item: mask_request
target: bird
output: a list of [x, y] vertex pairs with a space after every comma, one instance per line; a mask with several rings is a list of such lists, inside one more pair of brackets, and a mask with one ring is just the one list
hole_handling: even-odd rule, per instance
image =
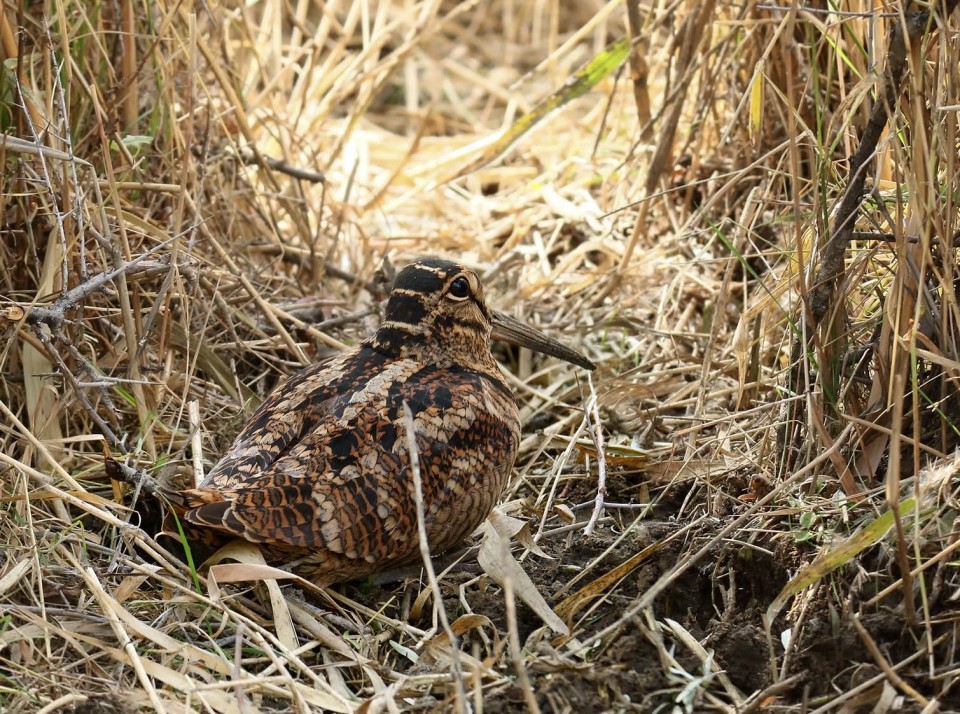
[[478, 274], [455, 261], [424, 257], [398, 271], [376, 334], [336, 358], [309, 366], [289, 378], [263, 401], [221, 458], [197, 486], [162, 493], [189, 528], [259, 544], [266, 561], [320, 586], [361, 579], [421, 562], [415, 477], [409, 446], [415, 445], [422, 495], [422, 521], [431, 555], [438, 555], [462, 544], [490, 513], [508, 483], [520, 441], [520, 416], [516, 400], [490, 348], [492, 338], [548, 354], [592, 371], [593, 361], [516, 319], [488, 307]]

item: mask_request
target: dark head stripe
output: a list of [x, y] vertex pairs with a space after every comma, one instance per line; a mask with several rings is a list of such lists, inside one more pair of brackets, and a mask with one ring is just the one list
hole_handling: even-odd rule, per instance
[[[441, 265], [428, 265], [424, 263], [415, 263], [404, 268], [396, 277], [393, 289], [407, 290], [418, 293], [425, 294], [435, 293], [442, 289], [449, 274]], [[452, 263], [446, 263], [447, 266], [454, 267]]]
[[446, 331], [456, 326], [472, 331], [480, 332], [484, 332], [485, 328], [484, 324], [467, 318], [450, 315], [440, 315], [435, 322], [436, 326], [442, 331]]
[[417, 341], [422, 342], [424, 338], [421, 333], [403, 325], [383, 323], [377, 332], [372, 342], [372, 346], [380, 352], [393, 357], [397, 356], [402, 346], [413, 343]]
[[390, 297], [385, 312], [384, 321], [403, 323], [414, 325], [418, 324], [426, 317], [427, 309], [424, 299], [419, 294], [399, 293], [395, 290]]

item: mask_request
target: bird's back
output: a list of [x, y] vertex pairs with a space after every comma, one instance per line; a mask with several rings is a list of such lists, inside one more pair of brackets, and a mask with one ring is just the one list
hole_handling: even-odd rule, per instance
[[188, 505], [187, 522], [220, 530], [263, 544], [268, 558], [281, 565], [297, 558], [297, 570], [318, 581], [331, 581], [330, 573], [343, 573], [350, 578], [418, 560], [417, 509], [404, 403], [411, 409], [423, 494], [424, 517], [430, 549], [437, 554], [461, 542], [486, 517], [506, 483], [519, 445], [519, 415], [511, 392], [501, 377], [456, 364], [436, 364], [387, 357], [368, 344], [327, 365], [311, 367], [292, 377], [265, 401], [198, 489], [182, 494]]

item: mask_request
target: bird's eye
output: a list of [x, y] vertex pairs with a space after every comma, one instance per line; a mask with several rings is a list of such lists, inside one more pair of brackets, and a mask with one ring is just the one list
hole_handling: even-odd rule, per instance
[[452, 299], [461, 300], [467, 299], [470, 295], [470, 284], [466, 277], [463, 276], [459, 276], [451, 282], [448, 290], [448, 294]]

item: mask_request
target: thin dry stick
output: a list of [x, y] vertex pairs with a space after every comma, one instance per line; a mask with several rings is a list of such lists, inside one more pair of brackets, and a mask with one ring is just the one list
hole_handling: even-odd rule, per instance
[[243, 688], [241, 683], [244, 675], [243, 666], [243, 661], [245, 626], [244, 622], [238, 622], [236, 626], [235, 638], [234, 658], [232, 670], [230, 677], [237, 700], [241, 701], [243, 697]]
[[[74, 703], [79, 704], [89, 701], [90, 697], [79, 693], [69, 693], [52, 701], [41, 709], [36, 710], [36, 714], [53, 714], [56, 712], [68, 711], [67, 705]], [[71, 709], [75, 711], [78, 709]]]
[[634, 100], [637, 111], [639, 126], [644, 127], [641, 139], [647, 139], [652, 129], [650, 101], [648, 83], [649, 68], [644, 55], [645, 48], [638, 41], [642, 34], [643, 24], [639, 0], [626, 0], [628, 27], [632, 45], [629, 58], [631, 82], [633, 82]]
[[191, 439], [191, 445], [193, 468], [193, 482], [195, 488], [202, 482], [204, 474], [202, 458], [202, 444], [201, 433], [202, 423], [200, 413], [199, 402], [196, 400], [191, 400], [188, 404], [188, 418], [190, 427]]
[[605, 448], [600, 417], [597, 404], [598, 400], [592, 381], [591, 373], [587, 372], [587, 378], [590, 396], [585, 404], [584, 415], [597, 452], [598, 485], [593, 512], [584, 531], [584, 536], [591, 536], [604, 508], [604, 500], [606, 493], [606, 467]]
[[98, 601], [101, 609], [128, 658], [130, 666], [133, 668], [155, 711], [161, 714], [165, 714], [165, 708], [150, 678], [147, 674], [133, 641], [128, 634], [115, 609], [119, 604], [106, 593], [92, 567], [84, 568], [64, 551], [73, 562], [71, 563], [83, 577], [92, 593]]
[[510, 653], [528, 711], [534, 714], [541, 714], [525, 667], [523, 662], [516, 615], [516, 606], [512, 583], [510, 579], [506, 578], [503, 583]]
[[773, 701], [782, 693], [784, 693], [793, 688], [806, 675], [802, 673], [792, 676], [772, 684], [762, 690], [757, 691], [745, 700], [741, 707], [737, 709], [738, 714], [753, 714], [756, 712], [766, 711], [771, 701]]
[[433, 595], [441, 625], [449, 640], [452, 666], [457, 694], [457, 711], [466, 714], [468, 701], [459, 654], [459, 648], [457, 638], [450, 625], [433, 565], [426, 531], [422, 481], [413, 415], [408, 403], [404, 400], [403, 405], [405, 421], [407, 446], [410, 460], [410, 466], [414, 484], [414, 492], [417, 510], [417, 522], [420, 550], [425, 572]]
[[885, 485], [885, 493], [887, 504], [893, 514], [897, 541], [896, 558], [900, 569], [905, 617], [910, 627], [915, 628], [918, 623], [913, 588], [913, 580], [907, 548], [908, 548], [900, 510], [900, 458], [902, 443], [898, 437], [902, 429], [904, 399], [896, 396], [904, 394], [905, 376], [901, 370], [893, 375], [893, 411], [892, 424], [893, 432], [891, 438], [889, 461]]
[[[52, 472], [59, 476], [73, 491], [82, 492], [85, 491], [76, 480], [64, 469], [59, 460], [55, 458], [45, 444], [36, 437], [33, 433], [7, 406], [4, 401], [0, 399], [0, 411], [8, 422], [14, 426], [20, 433], [37, 451], [44, 459], [50, 467]], [[42, 485], [51, 486], [53, 482], [52, 475], [31, 469], [13, 457], [0, 452], [0, 460], [4, 460], [10, 465], [22, 471]], [[70, 521], [65, 510], [60, 515], [66, 523]]]
[[[283, 653], [283, 658], [279, 657], [277, 652], [267, 641], [261, 632], [253, 631], [251, 637], [255, 644], [265, 653], [275, 669], [281, 675], [281, 679], [289, 692], [298, 712], [309, 712], [310, 710], [303, 698], [302, 691], [297, 687], [298, 683], [293, 679], [285, 664], [284, 659], [296, 665], [298, 670], [303, 671], [309, 669], [300, 659], [293, 654], [293, 649]], [[328, 683], [324, 682], [326, 686], [325, 691], [331, 691]]]
[[257, 166], [263, 163], [269, 168], [297, 179], [315, 183], [326, 183], [326, 177], [322, 171], [316, 171], [294, 166], [286, 161], [265, 155], [258, 155], [248, 147], [241, 147], [238, 152], [239, 159], [245, 164]]
[[[951, 542], [934, 555], [910, 571], [910, 576], [915, 577], [922, 578], [924, 573], [932, 567], [938, 565], [944, 561], [949, 560], [960, 547], [960, 539]], [[864, 607], [872, 607], [878, 604], [896, 590], [903, 588], [903, 578], [898, 578], [881, 590], [868, 600], [864, 601]]]
[[[795, 652], [799, 645], [799, 636], [790, 636], [781, 657], [779, 671], [776, 662], [776, 652], [768, 646], [769, 668], [773, 676], [773, 681], [782, 681], [787, 678], [787, 674], [793, 666], [793, 659]], [[794, 633], [798, 633], [807, 621], [808, 615], [812, 615], [811, 610], [815, 612], [819, 609], [810, 605], [821, 602], [817, 598], [819, 586], [813, 586], [807, 590], [808, 596], [804, 598], [798, 613], [791, 620], [791, 628]]]
[[850, 616], [850, 621], [877, 665], [892, 684], [912, 698], [919, 704], [924, 707], [928, 705], [928, 700], [907, 683], [893, 668], [880, 650], [873, 638], [859, 620], [859, 616], [855, 613]]
[[[823, 705], [809, 712], [809, 714], [826, 714], [832, 711], [844, 711], [853, 710], [855, 707], [845, 707], [846, 703], [855, 700], [869, 692], [883, 682], [887, 677], [886, 673], [882, 672], [861, 683], [851, 689], [840, 694]], [[926, 651], [918, 650], [891, 667], [894, 672], [905, 668], [926, 656]], [[954, 636], [951, 631], [938, 638], [934, 644], [939, 645], [949, 638], [952, 640]]]

